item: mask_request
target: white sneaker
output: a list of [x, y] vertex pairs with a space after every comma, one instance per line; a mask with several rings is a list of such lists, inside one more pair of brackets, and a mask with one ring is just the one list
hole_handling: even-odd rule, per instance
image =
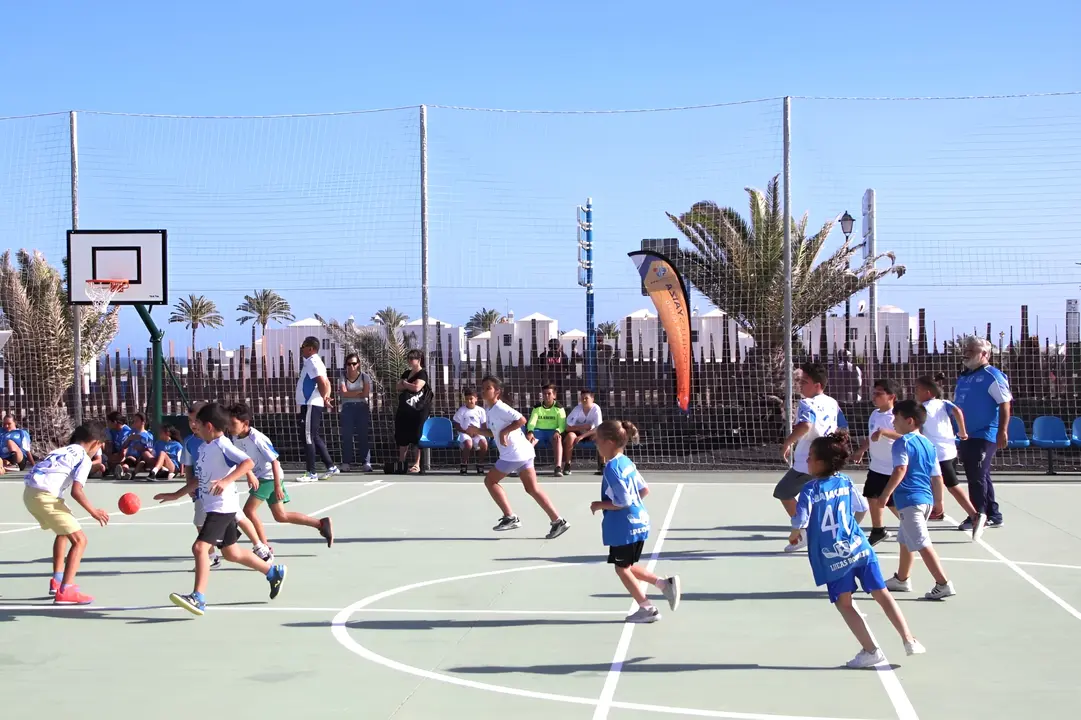
[[851, 660], [846, 663], [846, 667], [854, 669], [868, 668], [887, 661], [881, 650], [876, 648], [873, 652], [862, 650]]
[[986, 526], [987, 520], [986, 514], [980, 513], [973, 525], [972, 530], [972, 538], [974, 542], [980, 540], [984, 532]]
[[933, 589], [926, 593], [924, 597], [929, 600], [942, 600], [956, 594], [951, 581], [948, 581], [944, 584], [936, 584]]
[[925, 648], [918, 640], [914, 639], [910, 642], [905, 642], [904, 645], [906, 653], [908, 656], [927, 653]]
[[641, 607], [635, 612], [625, 618], [625, 622], [638, 624], [645, 623], [652, 623], [660, 620], [661, 616], [658, 609], [654, 606], [646, 608]]
[[324, 480], [336, 475], [340, 474], [340, 470], [337, 466], [333, 466], [317, 477], [320, 480]]
[[300, 483], [304, 483], [317, 482], [320, 478], [315, 474], [306, 472], [296, 478], [296, 482]]
[[211, 556], [211, 569], [217, 569], [221, 567], [223, 557], [220, 553], [216, 553]]
[[910, 579], [901, 581], [895, 573], [894, 575], [885, 581], [886, 588], [892, 592], [910, 592], [912, 588]]
[[681, 584], [680, 577], [677, 575], [666, 578], [666, 583], [662, 593], [670, 605], [670, 609], [674, 611], [678, 608], [681, 598]]
[[800, 538], [798, 542], [794, 544], [790, 544], [785, 547], [784, 552], [791, 553], [805, 549], [807, 546], [807, 536], [806, 532], [801, 530], [800, 534]]
[[272, 562], [273, 556], [271, 548], [264, 544], [258, 544], [253, 549], [253, 553], [261, 560], [265, 562]]

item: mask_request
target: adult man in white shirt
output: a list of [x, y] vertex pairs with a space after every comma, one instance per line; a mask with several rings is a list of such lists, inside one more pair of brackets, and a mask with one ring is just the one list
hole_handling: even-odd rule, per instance
[[[296, 401], [299, 408], [300, 422], [305, 443], [306, 472], [297, 478], [297, 482], [312, 482], [326, 478], [339, 473], [328, 452], [320, 430], [324, 410], [332, 405], [331, 388], [324, 363], [318, 355], [319, 339], [313, 336], [307, 336], [300, 347], [302, 365], [296, 388]], [[316, 475], [316, 452], [327, 468], [325, 474]]]

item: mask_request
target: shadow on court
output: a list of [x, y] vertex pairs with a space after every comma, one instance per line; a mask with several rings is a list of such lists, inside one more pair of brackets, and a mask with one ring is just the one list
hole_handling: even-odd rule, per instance
[[[680, 550], [663, 552], [657, 556], [659, 560], [676, 561], [685, 561], [708, 560], [716, 558], [759, 557], [799, 558], [805, 563], [807, 562], [806, 555], [786, 553], [780, 550], [772, 551], [733, 551], [729, 552], [717, 551]], [[582, 564], [605, 563], [607, 555], [597, 554], [589, 555], [559, 556], [551, 557], [519, 557], [495, 558], [495, 562], [520, 562], [535, 561], [572, 564]], [[643, 561], [647, 560], [647, 554], [643, 553]], [[652, 555], [648, 555], [648, 559], [652, 559]]]
[[[624, 661], [621, 669], [622, 673], [674, 673], [700, 671], [729, 670], [744, 670], [825, 671], [850, 670], [843, 666], [828, 666], [764, 665], [749, 663], [649, 663], [650, 657], [638, 657]], [[596, 663], [592, 664], [564, 664], [517, 666], [468, 666], [445, 668], [449, 672], [464, 674], [514, 674], [569, 675], [581, 672], [588, 673], [607, 674], [611, 668], [610, 663]], [[899, 665], [891, 665], [892, 669], [898, 669]]]
[[134, 616], [124, 611], [111, 612], [107, 610], [98, 611], [75, 608], [67, 609], [54, 608], [28, 609], [9, 610], [0, 605], [0, 623], [15, 621], [22, 617], [46, 617], [56, 620], [107, 620], [118, 621], [128, 624], [144, 625], [182, 622], [196, 618], [186, 613], [182, 616], [166, 617]]
[[[346, 623], [346, 627], [353, 630], [375, 630], [398, 631], [421, 630], [532, 627], [586, 626], [610, 624], [624, 624], [624, 619], [589, 620], [546, 618], [529, 619], [523, 618], [508, 618], [506, 619], [469, 619], [457, 620], [453, 619], [413, 620], [357, 620]], [[327, 628], [331, 626], [331, 621], [306, 621], [302, 622], [283, 623], [283, 627], [302, 628]]]
[[[723, 592], [681, 592], [681, 599], [685, 602], [700, 601], [704, 602], [719, 601], [769, 600], [828, 600], [828, 593], [824, 591], [802, 590], [785, 591], [733, 593]], [[602, 599], [625, 599], [629, 596], [625, 593], [595, 593], [590, 597]]]
[[[445, 537], [441, 538], [431, 537], [404, 536], [382, 537], [339, 537], [335, 535], [334, 540], [335, 544], [413, 542], [443, 543], [462, 542], [496, 542], [510, 540], [535, 540], [537, 539], [523, 536], [518, 538], [498, 537]], [[320, 544], [325, 545], [326, 542], [321, 536], [298, 538], [294, 537], [272, 538], [269, 542], [272, 546], [298, 544]]]

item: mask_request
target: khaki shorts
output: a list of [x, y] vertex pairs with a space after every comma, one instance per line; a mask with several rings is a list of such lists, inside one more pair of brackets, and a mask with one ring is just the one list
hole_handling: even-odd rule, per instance
[[25, 486], [23, 497], [24, 505], [37, 521], [42, 529], [51, 531], [58, 535], [70, 535], [81, 530], [81, 526], [63, 499], [59, 498], [51, 493]]
[[933, 506], [925, 504], [921, 504], [900, 509], [898, 513], [900, 522], [898, 527], [897, 540], [911, 552], [917, 552], [931, 545], [932, 543], [927, 526], [927, 522]]

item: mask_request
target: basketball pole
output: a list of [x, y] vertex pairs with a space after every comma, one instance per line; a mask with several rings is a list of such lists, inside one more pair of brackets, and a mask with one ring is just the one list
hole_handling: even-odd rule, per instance
[[[73, 334], [74, 378], [73, 388], [74, 420], [76, 426], [81, 425], [83, 421], [82, 392], [82, 383], [83, 379], [81, 351], [81, 331], [82, 309], [80, 305], [71, 305], [72, 330]], [[78, 164], [77, 119], [75, 111], [70, 111], [69, 116], [70, 140], [70, 183], [71, 205], [71, 230], [78, 231]], [[69, 285], [71, 274], [69, 268], [68, 277]], [[68, 261], [70, 266], [70, 257]]]
[[162, 424], [163, 404], [163, 356], [162, 343], [164, 332], [156, 324], [152, 318], [148, 306], [141, 304], [135, 304], [134, 307], [150, 333], [152, 352], [152, 387], [150, 412], [151, 416], [151, 425], [155, 434], [160, 430]]

